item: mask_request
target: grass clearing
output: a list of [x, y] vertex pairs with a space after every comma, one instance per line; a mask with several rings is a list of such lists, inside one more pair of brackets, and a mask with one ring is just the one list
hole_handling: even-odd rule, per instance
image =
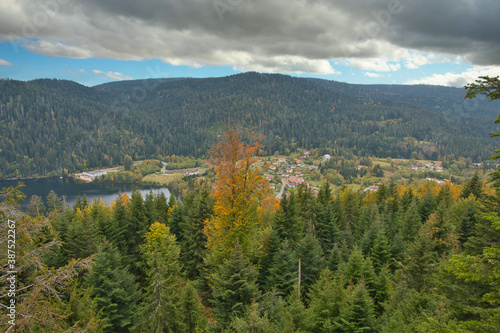
[[163, 185], [167, 185], [173, 182], [174, 181], [179, 180], [184, 177], [184, 173], [176, 173], [172, 174], [152, 174], [145, 176], [142, 180], [145, 182], [151, 182], [158, 183]]

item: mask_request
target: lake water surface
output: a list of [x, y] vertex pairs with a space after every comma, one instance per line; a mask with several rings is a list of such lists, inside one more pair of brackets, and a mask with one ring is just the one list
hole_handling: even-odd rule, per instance
[[[65, 178], [53, 177], [53, 178], [20, 180], [26, 185], [20, 190], [26, 195], [26, 199], [20, 204], [23, 209], [27, 204], [32, 195], [36, 195], [41, 196], [44, 200], [48, 193], [52, 190], [59, 196], [66, 195], [66, 203], [72, 206], [78, 197], [82, 197], [86, 194], [87, 200], [91, 201], [96, 198], [101, 198], [105, 204], [109, 204], [118, 197], [118, 193], [127, 193], [129, 196], [134, 188], [138, 188], [144, 197], [151, 189], [154, 193], [163, 192], [168, 199], [170, 195], [168, 188], [151, 185], [125, 184], [107, 183], [76, 183], [70, 178]], [[19, 181], [5, 180], [0, 180], [0, 188], [12, 186], [16, 186]]]

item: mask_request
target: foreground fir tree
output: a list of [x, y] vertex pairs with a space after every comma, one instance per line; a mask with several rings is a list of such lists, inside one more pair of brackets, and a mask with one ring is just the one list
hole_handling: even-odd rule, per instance
[[342, 332], [356, 333], [361, 332], [378, 332], [375, 319], [373, 302], [363, 282], [354, 287], [349, 297], [347, 306], [343, 307], [340, 316], [340, 320], [337, 324], [338, 329]]
[[270, 291], [274, 289], [278, 295], [286, 296], [293, 291], [298, 279], [298, 261], [294, 252], [290, 247], [286, 240], [279, 251], [274, 254], [267, 276], [266, 286], [266, 290]]
[[321, 273], [317, 281], [312, 287], [309, 295], [310, 301], [310, 305], [308, 311], [314, 326], [314, 332], [333, 332], [337, 330], [338, 326], [341, 321], [340, 316], [342, 309], [347, 306], [347, 291], [344, 287], [344, 283], [339, 275], [335, 275], [327, 269], [324, 269]]
[[201, 299], [194, 285], [194, 283], [189, 281], [182, 289], [182, 294], [180, 300], [180, 307], [182, 312], [182, 316], [184, 320], [184, 324], [185, 332], [189, 333], [193, 333], [204, 332], [208, 322], [207, 318], [205, 314], [205, 310], [202, 304]]
[[147, 266], [147, 283], [145, 295], [140, 307], [138, 328], [143, 331], [154, 332], [184, 332], [185, 328], [184, 318], [181, 308], [180, 292], [181, 284], [181, 279], [180, 275], [181, 269], [179, 262], [180, 248], [176, 243], [175, 236], [171, 234], [168, 227], [163, 224], [158, 223], [154, 223], [145, 236], [145, 243], [140, 249]]
[[96, 255], [95, 264], [90, 274], [85, 280], [86, 286], [92, 290], [92, 295], [97, 301], [97, 306], [103, 317], [107, 319], [108, 326], [105, 328], [105, 332], [127, 332], [134, 324], [133, 319], [136, 318], [136, 308], [137, 302], [140, 297], [140, 293], [135, 283], [135, 277], [122, 264], [122, 259], [117, 249], [113, 246], [109, 244], [103, 244]]
[[325, 266], [324, 254], [320, 242], [315, 238], [311, 232], [308, 232], [299, 245], [296, 251], [296, 255], [301, 261], [301, 282], [300, 289], [301, 295], [308, 295], [309, 290], [316, 281], [320, 272]]
[[181, 243], [182, 252], [181, 257], [188, 279], [197, 279], [205, 266], [206, 251], [207, 253], [206, 244], [207, 238], [204, 232], [204, 223], [211, 218], [213, 211], [213, 200], [210, 196], [210, 192], [207, 186], [192, 194], [190, 201], [188, 196], [185, 200], [185, 214], [182, 221], [183, 239]]
[[[500, 247], [497, 242], [495, 245], [484, 247], [481, 254], [473, 256], [469, 255], [456, 255], [450, 260], [451, 265], [448, 269], [457, 279], [466, 282], [472, 289], [476, 283], [487, 286], [471, 297], [475, 302], [479, 303], [480, 308], [475, 311], [479, 314], [480, 320], [462, 320], [460, 326], [464, 328], [469, 328], [474, 331], [491, 332], [500, 331], [500, 269], [498, 264], [500, 261]], [[491, 221], [494, 228], [500, 231], [500, 219], [496, 214], [492, 214], [485, 217]], [[481, 305], [480, 301], [484, 302]]]
[[215, 306], [214, 311], [218, 323], [218, 327], [224, 327], [235, 318], [242, 315], [247, 310], [251, 303], [259, 297], [259, 292], [257, 282], [258, 272], [245, 255], [239, 243], [236, 243], [228, 258], [221, 266], [217, 268], [215, 273], [211, 278], [210, 284], [212, 289], [212, 298], [211, 303]]
[[296, 247], [302, 238], [303, 237], [304, 225], [303, 220], [299, 216], [297, 207], [296, 196], [293, 191], [289, 197], [285, 196], [280, 202], [280, 207], [274, 216], [273, 229], [281, 241], [287, 239], [292, 247]]

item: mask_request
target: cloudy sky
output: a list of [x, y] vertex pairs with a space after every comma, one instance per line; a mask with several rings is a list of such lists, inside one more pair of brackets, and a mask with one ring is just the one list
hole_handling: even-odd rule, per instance
[[5, 0], [0, 1], [0, 77], [27, 80], [43, 77], [69, 79], [89, 86], [109, 81], [163, 77], [203, 77], [222, 76], [248, 71], [291, 74], [296, 76], [317, 77], [353, 83], [416, 84], [422, 83], [460, 87], [482, 75], [500, 75], [500, 0], [198, 0]]

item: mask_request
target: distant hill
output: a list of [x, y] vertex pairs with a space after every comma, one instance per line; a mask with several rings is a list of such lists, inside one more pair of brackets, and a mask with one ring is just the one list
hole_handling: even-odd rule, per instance
[[173, 81], [184, 80], [188, 78], [160, 78], [158, 79], [152, 79], [130, 80], [126, 80], [120, 81], [101, 84], [93, 87], [95, 90], [112, 91], [129, 91], [135, 89], [148, 89], [152, 87], [156, 86], [162, 83], [175, 82]]
[[456, 158], [462, 156], [477, 160], [486, 160], [498, 146], [488, 134], [499, 130], [493, 122], [499, 111], [498, 103], [477, 102], [464, 104], [464, 89], [429, 86], [355, 85], [323, 80], [300, 78], [276, 74], [261, 74], [252, 72], [220, 78], [197, 79], [191, 78], [157, 79], [114, 82], [89, 88], [71, 81], [55, 80], [38, 80], [26, 82], [0, 79], [0, 171], [4, 177], [42, 175], [62, 172], [64, 168], [71, 172], [88, 168], [109, 166], [121, 163], [126, 153], [137, 159], [165, 156], [171, 154], [200, 156], [213, 146], [228, 124], [262, 136], [266, 153], [286, 153], [298, 148], [321, 148], [323, 152], [405, 158], [417, 155], [434, 159], [445, 155]]

